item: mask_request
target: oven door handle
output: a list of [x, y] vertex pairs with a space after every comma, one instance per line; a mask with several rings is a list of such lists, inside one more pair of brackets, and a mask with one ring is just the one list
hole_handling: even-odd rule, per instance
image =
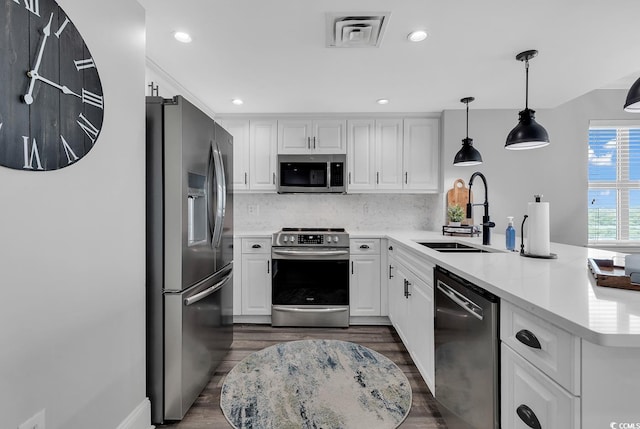
[[321, 258], [325, 256], [349, 256], [349, 250], [294, 250], [276, 249], [272, 249], [272, 253], [274, 254], [286, 256], [311, 256]]
[[273, 310], [285, 312], [300, 313], [334, 313], [348, 311], [348, 308], [314, 308], [310, 309], [306, 308], [293, 308], [289, 307], [273, 306]]

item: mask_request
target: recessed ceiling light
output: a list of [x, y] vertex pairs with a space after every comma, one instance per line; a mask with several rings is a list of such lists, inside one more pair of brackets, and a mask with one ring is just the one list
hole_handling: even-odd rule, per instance
[[174, 33], [174, 36], [176, 40], [182, 43], [190, 43], [192, 40], [191, 36], [187, 33], [178, 31]]
[[236, 99], [232, 99], [232, 103], [235, 105], [241, 105], [243, 104], [243, 100], [242, 100], [238, 98], [234, 98]]
[[422, 30], [417, 30], [419, 31], [414, 31], [410, 33], [407, 37], [409, 41], [415, 42], [419, 42], [424, 40], [428, 37], [426, 31]]
[[389, 103], [389, 100], [387, 99], [379, 99], [378, 98], [377, 103], [381, 105], [385, 105]]

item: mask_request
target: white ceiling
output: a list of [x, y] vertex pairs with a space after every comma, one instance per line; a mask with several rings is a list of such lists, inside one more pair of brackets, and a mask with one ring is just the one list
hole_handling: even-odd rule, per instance
[[[539, 55], [530, 61], [530, 108], [551, 108], [598, 88], [628, 87], [640, 74], [640, 44], [637, 37], [640, 0], [630, 0], [262, 0], [138, 0], [147, 11], [147, 55], [149, 60], [174, 79], [216, 113], [351, 112], [428, 112], [464, 108], [459, 98], [470, 96], [477, 98], [470, 108], [524, 108], [525, 82], [524, 63], [515, 60], [515, 55], [523, 50], [538, 49]], [[384, 12], [391, 14], [380, 48], [325, 48], [325, 13]], [[414, 29], [425, 29], [430, 36], [418, 44], [407, 41], [406, 35]], [[186, 46], [172, 39], [174, 31], [188, 31], [194, 41]], [[230, 101], [237, 97], [244, 99], [244, 106], [234, 106]], [[388, 98], [391, 102], [383, 107], [374, 102], [380, 98]]]

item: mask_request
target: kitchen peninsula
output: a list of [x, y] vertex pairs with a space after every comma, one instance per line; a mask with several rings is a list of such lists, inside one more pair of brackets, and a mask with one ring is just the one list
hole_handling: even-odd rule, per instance
[[[520, 257], [518, 253], [504, 250], [504, 235], [495, 234], [489, 246], [482, 246], [482, 238], [446, 237], [437, 232], [417, 231], [350, 231], [350, 240], [380, 239], [381, 316], [388, 316], [395, 327], [398, 320], [392, 316], [395, 282], [389, 278], [392, 263], [406, 268], [391, 275], [407, 275], [415, 266], [413, 280], [417, 285], [411, 299], [418, 297], [419, 283], [425, 284], [424, 290], [432, 294], [435, 287], [430, 269], [437, 265], [500, 297], [501, 383], [502, 427], [513, 427], [521, 420], [515, 411], [524, 403], [537, 410], [537, 416], [543, 427], [561, 427], [598, 429], [622, 422], [640, 422], [640, 413], [637, 409], [636, 391], [640, 375], [640, 292], [598, 287], [587, 266], [587, 258], [615, 259], [616, 264], [622, 263], [625, 255], [595, 249], [552, 243], [551, 250], [559, 258], [551, 260]], [[426, 310], [410, 314], [407, 324], [417, 325], [418, 339], [422, 344], [414, 346], [406, 333], [400, 334], [429, 387], [433, 388], [433, 352], [424, 339], [433, 340], [433, 329], [424, 325]], [[442, 253], [419, 244], [426, 241], [454, 241], [485, 249], [488, 253]], [[516, 339], [516, 334], [523, 330], [534, 332], [541, 345], [539, 350], [532, 349]], [[256, 237], [263, 234], [253, 232], [239, 237]], [[434, 300], [432, 295], [422, 303]]]

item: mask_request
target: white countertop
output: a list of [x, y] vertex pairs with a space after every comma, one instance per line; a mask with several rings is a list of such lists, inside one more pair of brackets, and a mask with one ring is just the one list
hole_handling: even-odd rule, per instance
[[[425, 240], [469, 242], [482, 248], [482, 238], [450, 237], [434, 232], [408, 231], [404, 232], [387, 232], [383, 235], [413, 249], [432, 261], [506, 300], [593, 343], [606, 346], [640, 347], [640, 292], [597, 286], [587, 264], [587, 258], [615, 259], [616, 264], [624, 264], [624, 254], [595, 249], [551, 243], [551, 252], [558, 255], [558, 259], [541, 259], [521, 257], [518, 252], [507, 252], [504, 245], [505, 235], [492, 234], [492, 248], [505, 253], [441, 253], [416, 243]], [[350, 234], [355, 238], [361, 234]], [[519, 238], [516, 244], [519, 250]]]
[[[592, 343], [607, 346], [640, 347], [640, 291], [631, 291], [597, 286], [587, 266], [587, 258], [615, 259], [617, 265], [624, 264], [624, 254], [582, 247], [551, 243], [551, 252], [556, 253], [559, 258], [551, 260], [522, 257], [516, 252], [507, 252], [504, 247], [505, 235], [492, 234], [492, 249], [503, 252], [497, 253], [441, 253], [417, 243], [421, 241], [453, 241], [466, 242], [482, 248], [482, 237], [471, 238], [443, 236], [440, 232], [420, 231], [350, 231], [350, 238], [388, 238], [399, 242], [412, 249], [434, 263], [442, 266], [494, 294]], [[240, 236], [269, 236], [271, 233], [243, 232]], [[520, 240], [518, 236], [516, 245], [519, 251]]]

